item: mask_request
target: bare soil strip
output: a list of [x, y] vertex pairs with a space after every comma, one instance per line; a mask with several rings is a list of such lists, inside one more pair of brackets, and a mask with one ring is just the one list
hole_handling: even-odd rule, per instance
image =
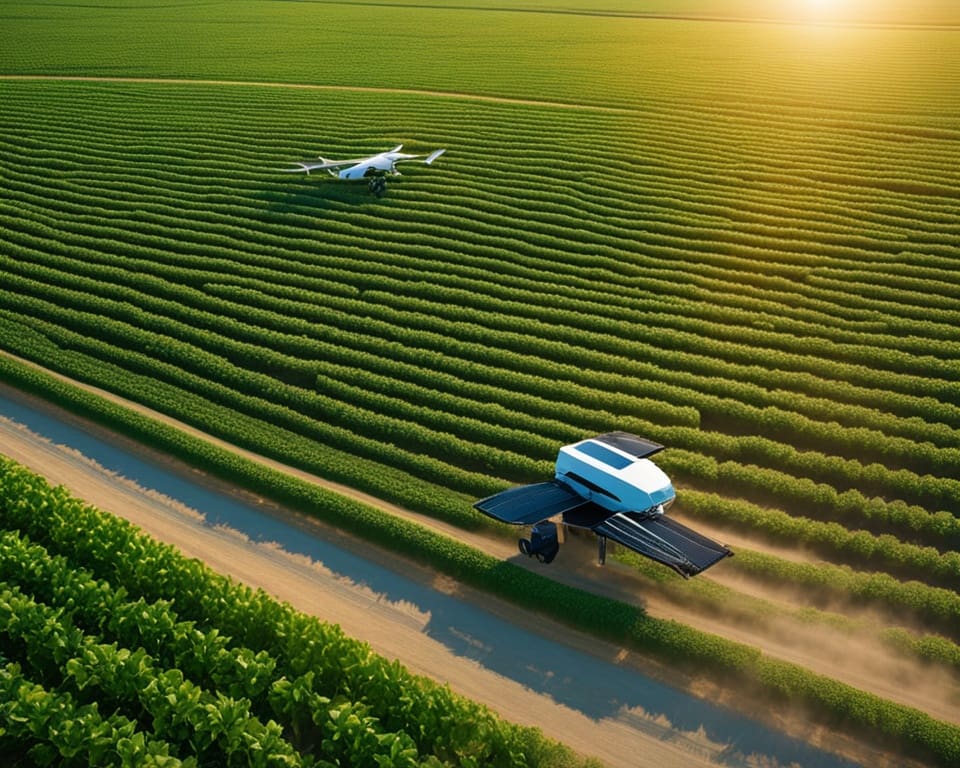
[[124, 77], [118, 76], [26, 75], [0, 74], [0, 80], [15, 81], [39, 81], [184, 85], [276, 88], [306, 90], [425, 96], [476, 101], [499, 104], [509, 104], [621, 114], [628, 114], [637, 111], [632, 109], [573, 103], [504, 97], [448, 91], [361, 86], [351, 86], [303, 83], [175, 78]]

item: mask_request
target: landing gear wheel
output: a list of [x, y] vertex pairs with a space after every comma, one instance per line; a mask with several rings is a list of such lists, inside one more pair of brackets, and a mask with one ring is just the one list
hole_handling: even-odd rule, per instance
[[368, 183], [368, 187], [371, 193], [379, 197], [383, 195], [386, 189], [386, 179], [381, 176], [375, 176], [370, 179]]
[[520, 553], [529, 557], [535, 557], [540, 563], [549, 563], [553, 561], [559, 550], [559, 545], [556, 525], [549, 521], [542, 521], [533, 527], [530, 539], [521, 538], [518, 543]]

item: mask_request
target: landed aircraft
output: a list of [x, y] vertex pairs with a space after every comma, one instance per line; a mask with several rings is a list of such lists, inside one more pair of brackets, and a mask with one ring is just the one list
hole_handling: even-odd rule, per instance
[[475, 508], [494, 519], [518, 525], [533, 525], [531, 538], [519, 540], [520, 552], [546, 563], [551, 562], [560, 550], [556, 521], [565, 526], [590, 530], [599, 536], [599, 563], [604, 564], [607, 538], [675, 570], [685, 578], [698, 574], [733, 553], [726, 547], [666, 516], [665, 512], [674, 502], [676, 495], [670, 479], [649, 457], [662, 450], [664, 446], [625, 432], [611, 432], [559, 448], [554, 480], [509, 489], [476, 502]]
[[357, 180], [368, 179], [369, 190], [380, 197], [386, 189], [386, 175], [396, 176], [401, 174], [396, 167], [399, 162], [417, 161], [430, 166], [446, 149], [438, 149], [426, 156], [405, 153], [401, 152], [402, 144], [391, 150], [367, 157], [342, 160], [330, 160], [319, 156], [320, 162], [305, 161], [296, 163], [296, 168], [281, 169], [286, 172], [309, 174], [313, 170], [326, 170], [334, 177], [344, 180]]

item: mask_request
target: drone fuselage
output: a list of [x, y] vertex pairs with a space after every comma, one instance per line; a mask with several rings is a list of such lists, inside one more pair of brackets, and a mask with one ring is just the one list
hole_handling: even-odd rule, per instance
[[555, 477], [585, 499], [613, 512], [642, 512], [652, 510], [663, 511], [671, 505], [675, 498], [675, 491], [669, 478], [651, 459], [635, 457], [613, 446], [590, 439], [560, 448], [557, 459]]
[[385, 174], [398, 175], [395, 165], [398, 161], [414, 159], [418, 156], [392, 151], [379, 154], [359, 164], [341, 170], [336, 175], [343, 180], [361, 180], [375, 174]]

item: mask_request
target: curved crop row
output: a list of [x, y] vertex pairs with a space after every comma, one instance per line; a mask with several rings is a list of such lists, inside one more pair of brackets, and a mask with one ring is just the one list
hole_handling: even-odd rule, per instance
[[[397, 756], [393, 741], [384, 737], [391, 728], [404, 728], [409, 735], [397, 737], [402, 752], [417, 743], [446, 764], [472, 756], [489, 765], [571, 764], [571, 756], [533, 731], [500, 722], [488, 711], [454, 695], [447, 688], [416, 680], [396, 664], [374, 656], [367, 646], [343, 637], [338, 629], [301, 615], [267, 597], [219, 577], [137, 532], [132, 526], [87, 507], [6, 460], [0, 461], [0, 517], [5, 525], [40, 537], [50, 551], [61, 551], [60, 566], [85, 568], [130, 594], [154, 601], [164, 591], [189, 621], [234, 637], [234, 641], [272, 656], [279, 661], [269, 696], [271, 707], [302, 722], [305, 706], [308, 718], [315, 714], [323, 736], [317, 758], [365, 763], [378, 754]], [[63, 622], [63, 613], [7, 590], [1, 606], [4, 630], [23, 635], [32, 669], [58, 678], [78, 692], [92, 685], [110, 687], [119, 700], [138, 700], [153, 711], [157, 730], [184, 739], [191, 728], [208, 735], [189, 743], [193, 751], [209, 737], [229, 750], [229, 744], [251, 743], [233, 726], [248, 718], [250, 701], [215, 694], [223, 720], [204, 718], [206, 694], [173, 669], [156, 676], [144, 650], [131, 651], [102, 643]], [[479, 741], [456, 725], [460, 720], [481, 726], [489, 738]], [[274, 742], [281, 745], [279, 724], [265, 725]], [[416, 748], [398, 764], [408, 766], [418, 765]], [[361, 739], [347, 738], [361, 717]], [[263, 765], [273, 748], [263, 739]], [[85, 537], [76, 537], [77, 524], [91, 533]], [[312, 757], [296, 755], [297, 761], [313, 765]], [[308, 695], [325, 691], [333, 695], [326, 698]], [[37, 515], [41, 505], [49, 515]], [[72, 579], [68, 569], [61, 580]]]
[[[639, 617], [634, 609], [599, 598], [588, 597], [524, 571], [490, 561], [461, 544], [413, 530], [409, 524], [365, 511], [358, 504], [310, 489], [301, 482], [252, 465], [183, 435], [175, 438], [183, 448], [200, 449], [210, 462], [233, 466], [257, 485], [265, 482], [289, 502], [310, 498], [309, 506], [358, 525], [374, 538], [392, 541], [395, 546], [433, 553], [425, 559], [458, 578], [474, 581], [521, 602], [557, 607], [565, 618], [577, 624], [593, 623], [601, 610], [608, 633], [625, 632], [640, 647], [718, 675], [741, 675], [791, 700], [798, 697], [859, 729], [866, 728], [888, 739], [908, 738], [912, 747], [946, 764], [956, 756], [955, 727], [801, 670], [794, 666], [762, 657], [744, 647], [665, 622]], [[267, 649], [280, 638], [271, 634], [263, 614], [248, 598], [225, 600], [219, 588], [212, 603], [197, 586], [197, 576], [209, 581], [212, 577], [198, 565], [182, 573], [175, 565], [177, 557], [169, 548], [149, 543], [125, 523], [96, 518], [97, 536], [76, 537], [79, 509], [58, 522], [52, 515], [38, 515], [29, 502], [44, 490], [25, 491], [34, 479], [5, 461], [0, 493], [24, 500], [11, 508], [9, 501], [1, 505], [7, 525], [16, 525], [54, 549], [73, 552], [72, 558], [100, 572], [121, 576], [124, 587], [133, 593], [149, 598], [173, 594], [188, 618], [217, 623], [244, 643]], [[544, 599], [544, 591], [561, 593], [577, 599]], [[258, 610], [258, 621], [249, 621], [247, 610]], [[302, 638], [301, 632], [284, 633], [284, 637]], [[125, 552], [123, 563], [117, 563], [116, 552]], [[249, 593], [248, 589], [233, 585], [233, 591]], [[83, 513], [88, 516], [98, 514], [88, 508]], [[260, 595], [254, 603], [270, 600]], [[53, 514], [55, 504], [45, 507]]]

